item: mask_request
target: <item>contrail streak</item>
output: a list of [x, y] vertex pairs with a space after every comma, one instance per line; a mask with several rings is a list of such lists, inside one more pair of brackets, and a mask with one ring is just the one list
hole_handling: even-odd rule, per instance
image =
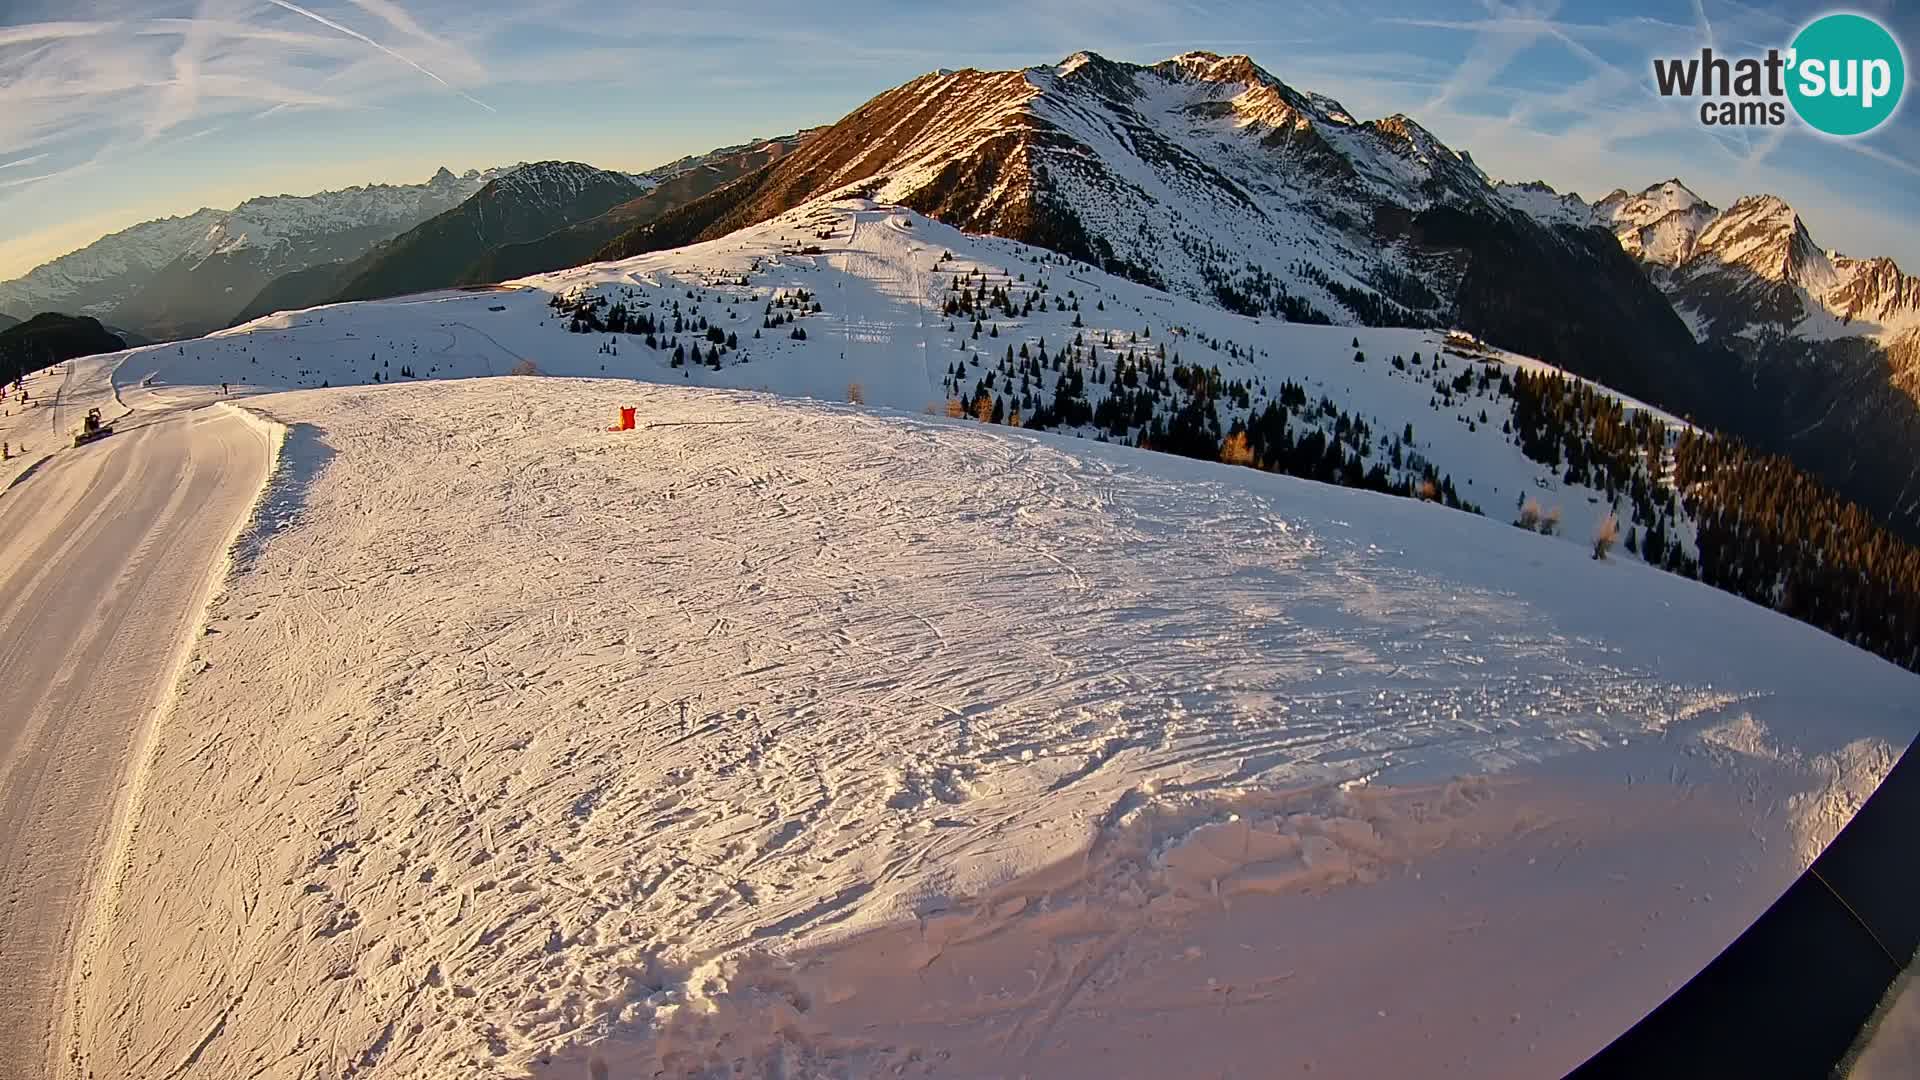
[[275, 5], [302, 16], [361, 41], [385, 54], [406, 64], [479, 107], [497, 113], [496, 109], [454, 86], [435, 73], [413, 60], [359, 32], [307, 9], [285, 0], [268, 0]]

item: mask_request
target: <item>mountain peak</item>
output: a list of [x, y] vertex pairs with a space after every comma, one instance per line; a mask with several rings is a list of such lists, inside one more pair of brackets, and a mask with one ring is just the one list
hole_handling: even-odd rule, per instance
[[1704, 335], [1750, 335], [1762, 324], [1787, 333], [1819, 337], [1892, 336], [1920, 325], [1920, 280], [1902, 273], [1889, 259], [1855, 259], [1820, 248], [1797, 209], [1775, 194], [1742, 195], [1723, 211], [1714, 209], [1676, 178], [1651, 186], [1636, 196], [1618, 190], [1595, 207], [1602, 221], [1612, 228], [1625, 250], [1664, 271], [1658, 279], [1683, 307], [1695, 312], [1695, 331]]
[[1208, 51], [1190, 51], [1163, 62], [1155, 67], [1168, 66], [1190, 73], [1194, 77], [1208, 81], [1245, 83], [1277, 81], [1265, 72], [1246, 54], [1222, 55]]
[[1683, 209], [1695, 206], [1704, 206], [1708, 203], [1676, 177], [1648, 187], [1642, 194], [1649, 198], [1659, 198], [1671, 209]]
[[1699, 234], [1699, 249], [1710, 252], [1720, 266], [1743, 268], [1763, 280], [1797, 285], [1819, 296], [1839, 284], [1830, 260], [1814, 241], [1797, 212], [1782, 199], [1769, 193], [1741, 197]]
[[445, 186], [454, 184], [459, 179], [447, 168], [442, 165], [429, 180], [429, 184], [436, 186]]
[[1799, 221], [1799, 216], [1792, 206], [1776, 195], [1763, 193], [1739, 197], [1727, 210], [1728, 214], [1743, 214], [1751, 217], [1782, 218], [1787, 219], [1797, 225]]
[[[1029, 69], [1024, 73], [1026, 82], [1038, 92], [1059, 86], [1089, 88], [1102, 96], [1119, 100], [1131, 100], [1140, 93], [1135, 74], [1141, 69], [1132, 64], [1114, 61], [1095, 52], [1083, 50], [1071, 55], [1057, 65]], [[996, 73], [988, 73], [989, 79]]]
[[[623, 173], [604, 170], [581, 162], [554, 160], [520, 164], [490, 180], [480, 194], [490, 198], [506, 197], [547, 206], [570, 205], [589, 191], [624, 191], [627, 198], [647, 188], [648, 181]], [[606, 208], [601, 207], [592, 212], [598, 213]]]
[[1561, 193], [1542, 180], [1519, 182], [1497, 181], [1492, 186], [1507, 205], [1532, 217], [1537, 221], [1551, 226], [1568, 225], [1584, 229], [1595, 224], [1596, 208], [1588, 206], [1575, 192]]
[[1624, 249], [1631, 255], [1653, 264], [1672, 268], [1692, 257], [1704, 231], [1715, 221], [1718, 211], [1676, 178], [1653, 184], [1635, 194], [1617, 189], [1592, 207], [1598, 222], [1613, 231]]

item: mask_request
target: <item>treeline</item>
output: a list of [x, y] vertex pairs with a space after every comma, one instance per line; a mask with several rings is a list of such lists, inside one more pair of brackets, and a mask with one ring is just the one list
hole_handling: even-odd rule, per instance
[[[1625, 549], [1651, 564], [1687, 577], [1699, 577], [1699, 563], [1679, 539], [1681, 502], [1666, 469], [1674, 430], [1645, 409], [1626, 410], [1619, 399], [1584, 381], [1570, 379], [1558, 372], [1500, 374], [1495, 388], [1514, 397], [1511, 425], [1517, 445], [1528, 458], [1561, 472], [1562, 483], [1582, 485], [1602, 491], [1609, 506], [1628, 504]], [[1479, 377], [1489, 379], [1491, 365]]]
[[[1104, 338], [1108, 353], [1081, 334], [1055, 352], [1041, 338], [1034, 347], [1008, 345], [992, 367], [980, 372], [957, 360], [945, 373], [951, 414], [1039, 429], [1092, 430], [1098, 439], [1200, 459], [1220, 461], [1323, 482], [1438, 502], [1456, 509], [1480, 514], [1481, 507], [1461, 498], [1452, 479], [1414, 449], [1412, 425], [1384, 435], [1325, 396], [1312, 402], [1301, 385], [1288, 380], [1270, 397], [1245, 380], [1226, 378], [1217, 366], [1188, 365], [1143, 331], [1116, 341], [1110, 333]], [[1095, 402], [1088, 386], [1105, 387]]]
[[123, 339], [106, 330], [98, 320], [87, 316], [74, 317], [55, 313], [44, 313], [0, 331], [0, 383], [9, 383], [27, 374], [76, 357], [123, 350], [128, 346]]
[[1810, 624], [1912, 670], [1920, 670], [1920, 552], [1875, 523], [1866, 510], [1838, 496], [1784, 458], [1755, 452], [1731, 438], [1682, 432], [1675, 448], [1675, 473], [1683, 504], [1698, 524], [1699, 579]]
[[[1514, 399], [1514, 435], [1526, 456], [1564, 471], [1566, 480], [1603, 488], [1612, 500], [1627, 499], [1638, 527], [1627, 530], [1626, 547], [1652, 563], [1798, 619], [1911, 670], [1920, 671], [1920, 552], [1877, 524], [1865, 509], [1839, 496], [1785, 458], [1754, 451], [1733, 437], [1674, 428], [1641, 409], [1628, 414], [1616, 399], [1561, 375], [1519, 373], [1504, 380]], [[1679, 522], [1692, 520], [1694, 556], [1685, 552]]]

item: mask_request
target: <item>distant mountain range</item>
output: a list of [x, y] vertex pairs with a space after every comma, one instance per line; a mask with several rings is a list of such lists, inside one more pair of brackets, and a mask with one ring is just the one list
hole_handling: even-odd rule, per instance
[[205, 209], [190, 215], [144, 223], [114, 234], [0, 286], [0, 309], [25, 315], [45, 310], [90, 315], [154, 338], [192, 336], [223, 327], [269, 282], [287, 272], [362, 254], [372, 246], [468, 199], [498, 173], [470, 172], [459, 177], [444, 169], [422, 185], [368, 185], [309, 196], [271, 196], [252, 199], [229, 211]]
[[686, 157], [641, 175], [610, 171], [579, 163], [542, 161], [456, 175], [443, 168], [422, 185], [367, 185], [313, 195], [257, 197], [227, 211], [209, 209], [135, 225], [0, 284], [0, 309], [25, 317], [38, 312], [74, 312], [127, 328], [141, 340], [197, 336], [274, 310], [492, 280], [575, 264], [620, 233], [781, 156], [803, 137], [798, 134]]
[[354, 258], [301, 269], [270, 282], [232, 321], [241, 322], [275, 311], [493, 281], [577, 265], [621, 231], [699, 196], [757, 166], [780, 157], [802, 137], [794, 135], [685, 158], [644, 174], [615, 173], [579, 163], [552, 161], [518, 166], [495, 177], [468, 199]]
[[498, 245], [532, 239], [576, 220], [597, 215], [613, 205], [636, 196], [648, 185], [636, 177], [570, 162], [544, 162], [520, 166], [493, 179], [472, 196], [355, 258], [302, 269], [272, 282], [237, 317], [236, 322], [286, 307], [307, 307], [326, 302], [382, 298], [457, 284], [473, 262]]
[[1407, 115], [1360, 121], [1334, 99], [1290, 86], [1245, 57], [1192, 52], [1147, 66], [1078, 53], [1057, 64], [1010, 71], [937, 71], [880, 94], [830, 127], [727, 148], [635, 176], [562, 161], [457, 177], [443, 172], [421, 188], [367, 188], [297, 200], [254, 200], [237, 209], [139, 225], [0, 287], [0, 310], [77, 310], [151, 336], [194, 333], [286, 308], [498, 280], [710, 240], [832, 193], [901, 204], [965, 229], [1035, 244], [1152, 286], [1253, 317], [1367, 326], [1458, 327], [1787, 454], [1912, 537], [1920, 528], [1920, 287], [1887, 259], [1856, 259], [1819, 248], [1791, 206], [1765, 195], [1715, 209], [1676, 180], [1588, 203], [1538, 183], [1500, 184]]
[[500, 281], [575, 266], [590, 261], [602, 247], [624, 233], [787, 155], [811, 133], [804, 131], [787, 136], [717, 149], [707, 154], [682, 159], [644, 175], [651, 185], [640, 195], [591, 218], [577, 220], [531, 241], [494, 246], [468, 268], [461, 283]]

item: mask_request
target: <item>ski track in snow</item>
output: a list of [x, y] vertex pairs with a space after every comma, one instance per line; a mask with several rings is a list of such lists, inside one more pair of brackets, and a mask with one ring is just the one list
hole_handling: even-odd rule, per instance
[[[1102, 1058], [1067, 1053], [1125, 1018], [1216, 1033], [1187, 1061], [1246, 1068], [1261, 1033], [1295, 1016], [1282, 1057], [1363, 1072], [1386, 1046], [1526, 1010], [1525, 1037], [1445, 1036], [1465, 1065], [1496, 1072], [1572, 1064], [1729, 941], [1830, 838], [1912, 734], [1912, 676], [1797, 624], [1691, 583], [1436, 507], [1067, 438], [731, 392], [544, 378], [298, 392], [255, 403], [290, 429], [277, 473], [156, 745], [128, 885], [80, 1018], [79, 1060], [96, 1075], [730, 1075], [737, 1066], [799, 1074], [1103, 1074]], [[1580, 986], [1514, 975], [1447, 992], [1435, 973], [1506, 966], [1526, 946], [1563, 950]], [[1373, 1039], [1334, 1038], [1341, 1009], [1393, 1001], [1407, 986], [1429, 996]], [[605, 433], [618, 403], [663, 426]], [[1455, 951], [1400, 972], [1398, 963], [1442, 944]]]

